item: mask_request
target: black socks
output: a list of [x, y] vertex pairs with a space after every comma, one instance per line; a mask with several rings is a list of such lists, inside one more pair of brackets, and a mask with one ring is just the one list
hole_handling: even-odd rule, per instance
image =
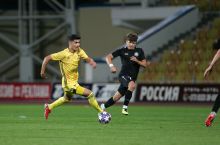
[[213, 112], [217, 113], [219, 109], [220, 105], [220, 95], [218, 95], [214, 103], [212, 110]]
[[132, 91], [128, 90], [127, 91], [125, 94], [124, 105], [127, 106], [128, 106], [129, 103], [132, 96]]
[[114, 102], [113, 97], [111, 97], [105, 104], [105, 108], [107, 108], [113, 105], [114, 103], [115, 105], [115, 100]]

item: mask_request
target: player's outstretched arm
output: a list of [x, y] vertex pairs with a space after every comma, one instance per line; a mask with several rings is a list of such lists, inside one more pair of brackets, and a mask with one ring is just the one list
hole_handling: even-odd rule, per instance
[[217, 61], [220, 57], [220, 48], [216, 53], [208, 67], [206, 69], [204, 73], [204, 77], [207, 77], [210, 72], [211, 72], [212, 68]]
[[86, 62], [90, 64], [93, 68], [96, 68], [96, 63], [92, 58], [88, 57], [86, 60]]
[[146, 60], [146, 59], [141, 60], [143, 61], [139, 61], [140, 66], [141, 66], [145, 68], [146, 68], [148, 64]]
[[112, 54], [108, 54], [106, 57], [106, 62], [110, 68], [110, 69], [112, 73], [116, 73], [117, 69], [116, 68], [112, 62], [113, 58], [113, 55]]
[[46, 77], [46, 74], [45, 73], [46, 67], [50, 60], [52, 59], [50, 55], [49, 55], [45, 57], [43, 61], [40, 74], [43, 79], [47, 78]]
[[145, 68], [150, 64], [150, 63], [145, 60], [147, 59], [144, 59], [140, 61], [134, 56], [133, 56], [129, 59], [137, 63], [141, 66]]

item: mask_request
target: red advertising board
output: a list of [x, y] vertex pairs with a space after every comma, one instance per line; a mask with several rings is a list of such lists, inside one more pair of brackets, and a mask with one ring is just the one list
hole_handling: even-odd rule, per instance
[[0, 83], [0, 99], [49, 99], [51, 94], [51, 84], [49, 83]]

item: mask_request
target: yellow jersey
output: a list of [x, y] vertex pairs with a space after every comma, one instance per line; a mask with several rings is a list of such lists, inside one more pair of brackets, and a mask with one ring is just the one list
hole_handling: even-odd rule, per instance
[[52, 61], [53, 60], [55, 60], [59, 61], [60, 70], [62, 75], [62, 87], [68, 89], [74, 88], [75, 89], [79, 86], [78, 81], [78, 68], [79, 62], [81, 58], [83, 59], [87, 59], [88, 57], [88, 56], [82, 48], [79, 48], [79, 50], [75, 52], [70, 52], [68, 48], [67, 48], [62, 51], [55, 53], [51, 54]]

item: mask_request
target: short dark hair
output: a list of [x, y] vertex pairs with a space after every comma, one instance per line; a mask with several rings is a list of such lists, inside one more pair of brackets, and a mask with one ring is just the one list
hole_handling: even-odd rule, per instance
[[80, 36], [76, 34], [71, 34], [73, 35], [68, 36], [68, 40], [71, 41], [78, 40], [82, 38]]
[[138, 38], [138, 34], [136, 33], [128, 33], [125, 38], [125, 41], [129, 40], [129, 41], [133, 42], [137, 42]]

